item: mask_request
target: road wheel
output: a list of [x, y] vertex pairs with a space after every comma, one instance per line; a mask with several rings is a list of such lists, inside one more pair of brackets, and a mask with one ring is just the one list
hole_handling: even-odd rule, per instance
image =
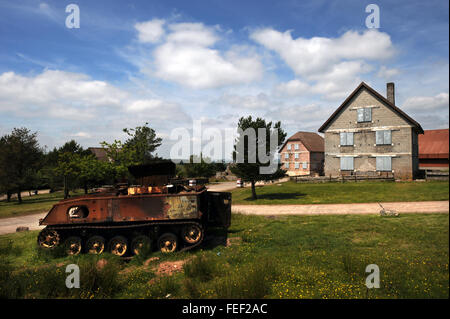
[[143, 252], [148, 251], [150, 250], [151, 246], [151, 240], [148, 236], [142, 235], [138, 235], [132, 240], [131, 249], [132, 253], [136, 255], [138, 255]]
[[164, 233], [159, 237], [158, 242], [158, 246], [161, 252], [166, 253], [170, 253], [176, 251], [178, 245], [177, 244], [177, 237], [175, 234], [171, 233]]
[[57, 246], [60, 242], [60, 237], [57, 231], [55, 230], [48, 229], [44, 229], [39, 233], [38, 238], [38, 243], [41, 247], [48, 248], [53, 248]]
[[87, 240], [86, 245], [86, 251], [91, 254], [99, 254], [103, 253], [105, 246], [105, 240], [102, 236], [96, 235], [94, 235]]
[[77, 255], [81, 252], [82, 246], [82, 241], [80, 237], [76, 236], [71, 236], [65, 240], [65, 245], [67, 254], [70, 255]]
[[122, 236], [114, 236], [109, 242], [109, 251], [113, 254], [119, 256], [124, 256], [127, 251], [128, 247], [128, 242], [126, 238]]
[[201, 240], [203, 234], [200, 226], [195, 224], [191, 224], [184, 227], [182, 231], [182, 237], [185, 242], [189, 244], [195, 244]]

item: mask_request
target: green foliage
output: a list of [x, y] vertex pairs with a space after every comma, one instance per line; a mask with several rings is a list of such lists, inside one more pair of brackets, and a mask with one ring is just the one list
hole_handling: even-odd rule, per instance
[[[252, 199], [256, 199], [255, 183], [258, 181], [270, 180], [274, 180], [284, 176], [286, 172], [281, 169], [281, 164], [277, 163], [277, 169], [273, 172], [269, 174], [261, 173], [261, 168], [269, 165], [268, 161], [265, 163], [261, 162], [261, 158], [264, 157], [274, 160], [277, 152], [279, 148], [283, 143], [287, 135], [281, 127], [281, 122], [275, 122], [272, 127], [272, 122], [267, 122], [261, 118], [254, 119], [250, 116], [246, 118], [242, 116], [238, 123], [238, 136], [234, 146], [233, 157], [234, 163], [231, 167], [231, 172], [246, 182], [251, 182]], [[248, 131], [255, 133], [255, 143], [246, 135]], [[276, 134], [276, 145], [271, 145], [270, 138]], [[260, 130], [264, 130], [266, 136], [260, 136]], [[260, 150], [264, 149], [265, 153], [261, 155]], [[238, 158], [244, 161], [238, 163]], [[265, 145], [262, 144], [265, 138]]]
[[38, 143], [37, 138], [37, 133], [32, 133], [26, 128], [14, 128], [11, 134], [4, 135], [0, 139], [0, 193], [8, 193], [17, 192], [19, 201], [22, 201], [20, 191], [28, 189], [29, 185], [36, 184], [36, 176], [37, 172], [42, 165], [43, 152]]
[[177, 172], [184, 177], [189, 178], [195, 178], [201, 177], [208, 178], [214, 176], [218, 171], [222, 171], [225, 169], [223, 163], [218, 163], [212, 162], [210, 158], [204, 157], [201, 153], [200, 157], [192, 155], [190, 157], [189, 162], [182, 165], [178, 165], [177, 167], [181, 167], [180, 171]]
[[185, 276], [195, 281], [205, 282], [213, 279], [216, 274], [219, 270], [218, 259], [213, 257], [208, 257], [204, 255], [201, 255], [197, 257], [184, 264], [183, 268]]

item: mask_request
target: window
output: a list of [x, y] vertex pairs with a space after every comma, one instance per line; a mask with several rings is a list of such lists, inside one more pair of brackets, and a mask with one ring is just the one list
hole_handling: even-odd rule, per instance
[[357, 111], [357, 122], [371, 122], [372, 120], [372, 109], [370, 108], [358, 108]]
[[70, 208], [69, 208], [68, 212], [69, 218], [73, 219], [86, 218], [89, 214], [89, 210], [84, 206], [75, 206]]
[[287, 153], [284, 154], [285, 156], [284, 155], [285, 159], [289, 159], [289, 154]]
[[353, 170], [354, 168], [354, 158], [352, 157], [341, 157], [340, 160], [340, 169], [343, 170]]
[[291, 150], [291, 144], [288, 144], [287, 147], [288, 150]]
[[285, 168], [288, 169], [289, 169], [289, 162], [285, 162]]
[[299, 169], [299, 164], [297, 161], [295, 164], [295, 169]]
[[307, 169], [307, 162], [303, 162], [302, 164], [302, 168], [305, 169]]
[[295, 144], [295, 150], [299, 150], [299, 144]]
[[391, 135], [391, 131], [389, 130], [383, 130], [381, 131], [376, 131], [376, 144], [379, 145], [388, 145], [392, 143]]
[[295, 153], [295, 159], [298, 159], [299, 158], [299, 154], [297, 153]]
[[341, 132], [340, 135], [340, 145], [343, 146], [353, 146], [354, 142], [353, 141], [353, 132]]
[[388, 156], [378, 156], [380, 157], [376, 157], [376, 170], [379, 171], [391, 171], [392, 169], [392, 158]]

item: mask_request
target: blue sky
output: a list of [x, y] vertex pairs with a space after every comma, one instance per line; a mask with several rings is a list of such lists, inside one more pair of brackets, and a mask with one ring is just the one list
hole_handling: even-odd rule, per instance
[[[226, 128], [235, 127], [239, 116], [253, 115], [280, 121], [290, 135], [300, 130], [315, 131], [362, 80], [384, 95], [386, 82], [396, 82], [396, 104], [428, 129], [448, 127], [449, 26], [448, 1], [247, 1], [0, 1], [0, 134], [8, 133], [12, 128], [23, 126], [38, 132], [41, 144], [51, 148], [73, 138], [84, 146], [98, 146], [99, 142], [125, 138], [120, 129], [149, 123], [165, 141], [157, 153], [166, 157], [173, 142], [169, 137], [175, 127], [192, 128], [192, 121], [202, 119], [202, 127]], [[365, 26], [366, 5], [376, 3], [380, 9], [380, 29], [369, 29]], [[78, 4], [80, 11], [80, 29], [67, 29], [65, 7], [71, 3]]]

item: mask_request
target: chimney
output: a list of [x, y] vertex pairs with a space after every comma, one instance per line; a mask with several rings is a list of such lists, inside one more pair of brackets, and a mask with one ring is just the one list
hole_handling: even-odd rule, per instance
[[387, 82], [387, 100], [393, 104], [394, 106], [395, 104], [395, 86], [393, 82], [389, 82], [388, 84]]

